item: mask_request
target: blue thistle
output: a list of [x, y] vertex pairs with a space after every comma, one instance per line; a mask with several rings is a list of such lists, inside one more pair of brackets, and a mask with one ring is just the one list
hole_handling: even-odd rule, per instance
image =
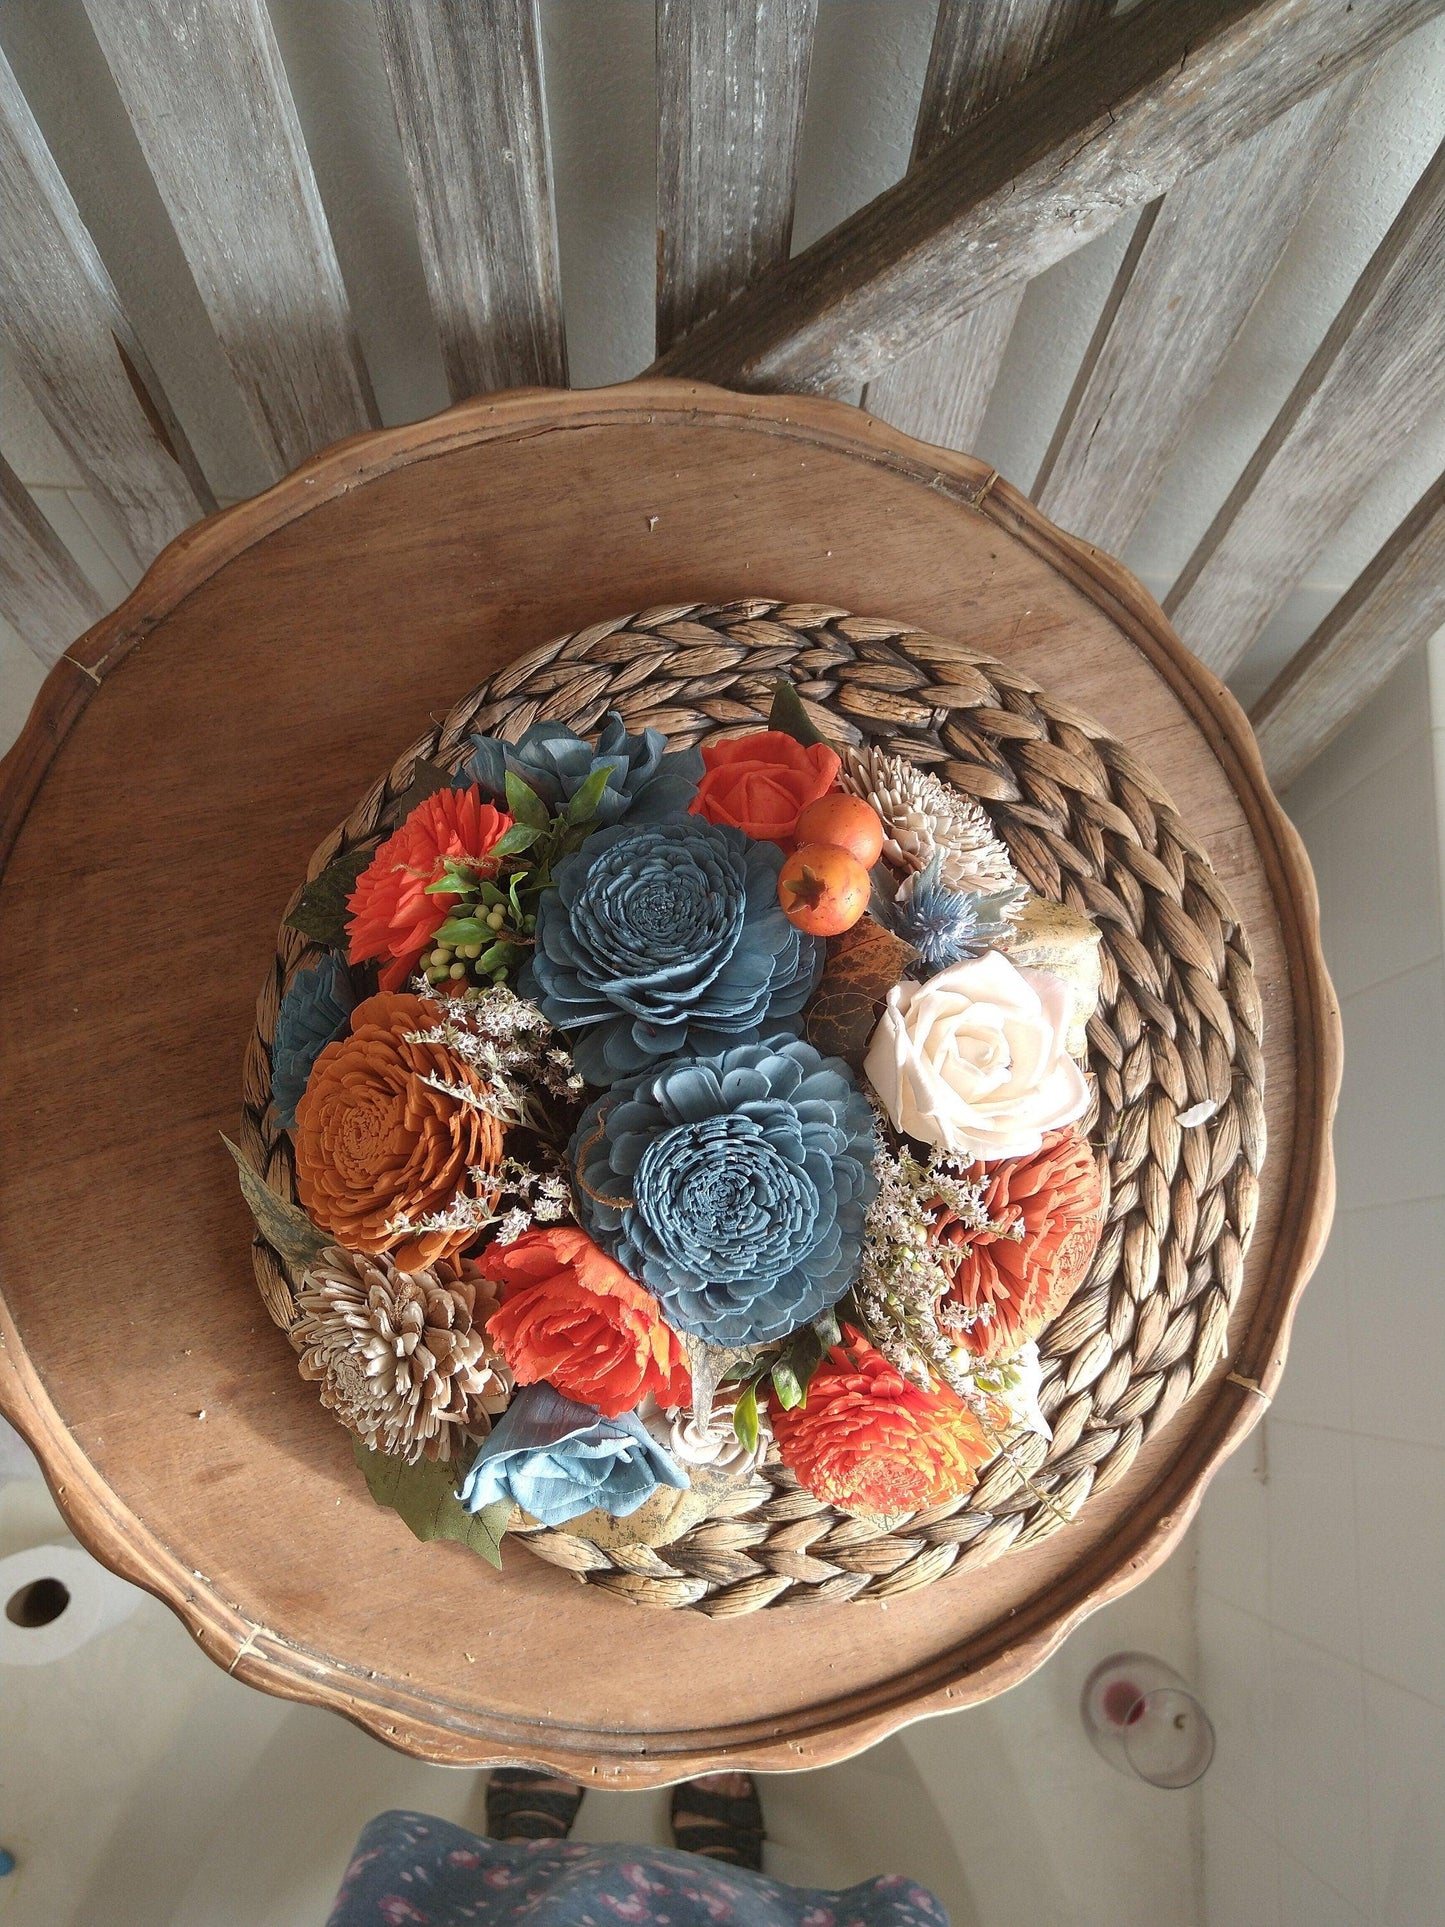
[[875, 888], [871, 913], [897, 936], [913, 946], [928, 975], [994, 948], [1008, 932], [1010, 919], [1027, 894], [1021, 886], [990, 894], [954, 890], [940, 881], [941, 857], [936, 852], [924, 870], [909, 877], [893, 895]]

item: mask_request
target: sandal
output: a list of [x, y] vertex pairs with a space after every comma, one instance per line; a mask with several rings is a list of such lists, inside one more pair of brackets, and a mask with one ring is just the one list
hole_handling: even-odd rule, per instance
[[501, 1842], [565, 1839], [570, 1834], [583, 1798], [583, 1787], [561, 1775], [501, 1766], [490, 1773], [486, 1789], [485, 1804], [488, 1837]]
[[737, 1795], [719, 1792], [698, 1780], [681, 1782], [672, 1789], [670, 1812], [674, 1844], [679, 1850], [704, 1856], [742, 1868], [761, 1871], [765, 1832], [759, 1795], [751, 1774], [731, 1774], [707, 1777], [745, 1782], [746, 1791]]

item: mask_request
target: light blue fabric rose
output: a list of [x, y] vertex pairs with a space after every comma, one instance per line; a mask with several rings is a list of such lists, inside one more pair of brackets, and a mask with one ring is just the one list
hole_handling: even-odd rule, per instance
[[501, 1500], [511, 1500], [546, 1526], [558, 1526], [596, 1507], [618, 1518], [633, 1514], [662, 1484], [681, 1490], [689, 1485], [687, 1476], [632, 1412], [607, 1420], [595, 1409], [570, 1401], [544, 1382], [521, 1389], [482, 1447], [461, 1488], [461, 1504], [474, 1514]]
[[535, 949], [518, 986], [557, 1028], [580, 1033], [572, 1046], [577, 1068], [587, 1081], [600, 1087], [682, 1052], [705, 1053], [756, 1037], [799, 1014], [823, 967], [825, 945], [789, 924], [777, 899], [777, 878], [784, 857], [775, 844], [753, 841], [738, 830], [680, 812], [649, 826], [628, 822], [596, 833], [555, 868], [555, 888], [543, 895], [538, 912]]
[[618, 1084], [585, 1111], [569, 1148], [579, 1216], [598, 1244], [658, 1297], [668, 1324], [721, 1346], [749, 1346], [781, 1338], [837, 1302], [858, 1277], [866, 1211], [876, 1192], [874, 1115], [840, 1059], [826, 1059], [801, 1039], [777, 1038], [708, 1057], [685, 1058]]
[[598, 767], [607, 766], [609, 774], [597, 806], [596, 819], [604, 827], [626, 817], [635, 823], [689, 808], [703, 771], [702, 753], [695, 749], [667, 753], [665, 736], [650, 728], [641, 737], [629, 735], [617, 711], [608, 711], [595, 748], [570, 728], [555, 722], [538, 722], [529, 727], [514, 746], [489, 736], [473, 736], [473, 753], [454, 780], [457, 787], [477, 783], [488, 797], [504, 803], [507, 771], [519, 777], [555, 812], [562, 809]]
[[277, 1123], [284, 1129], [295, 1130], [295, 1108], [304, 1092], [312, 1068], [321, 1051], [345, 1031], [356, 1000], [345, 962], [334, 953], [327, 953], [314, 968], [304, 969], [294, 976], [279, 1006], [272, 1045], [272, 1106]]

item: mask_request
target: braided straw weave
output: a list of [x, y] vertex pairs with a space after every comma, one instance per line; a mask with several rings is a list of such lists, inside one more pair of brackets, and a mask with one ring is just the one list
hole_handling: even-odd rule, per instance
[[[1040, 1340], [1052, 1441], [1028, 1434], [988, 1467], [974, 1491], [886, 1530], [817, 1502], [777, 1462], [670, 1546], [604, 1549], [566, 1532], [537, 1528], [520, 1535], [536, 1555], [634, 1603], [730, 1615], [786, 1603], [892, 1597], [1030, 1545], [1068, 1524], [1088, 1497], [1123, 1478], [1144, 1441], [1166, 1425], [1222, 1356], [1256, 1210], [1265, 1137], [1260, 1002], [1247, 941], [1218, 878], [1156, 779], [1129, 750], [1025, 674], [962, 643], [836, 609], [751, 601], [657, 608], [567, 634], [523, 656], [457, 704], [438, 727], [407, 750], [312, 857], [313, 878], [337, 855], [389, 833], [418, 756], [455, 768], [473, 731], [516, 737], [535, 720], [558, 720], [586, 733], [614, 706], [632, 731], [655, 726], [680, 747], [765, 721], [776, 679], [789, 676], [832, 740], [878, 741], [981, 799], [1033, 889], [1088, 913], [1103, 929], [1101, 1001], [1088, 1033], [1098, 1103], [1090, 1134], [1107, 1152], [1112, 1187], [1105, 1233], [1087, 1280]], [[312, 947], [283, 926], [245, 1060], [241, 1151], [255, 1170], [287, 1200], [295, 1197], [289, 1138], [269, 1120], [270, 1045], [281, 993]], [[291, 1283], [276, 1252], [258, 1236], [253, 1261], [267, 1312], [288, 1333], [296, 1316]]]

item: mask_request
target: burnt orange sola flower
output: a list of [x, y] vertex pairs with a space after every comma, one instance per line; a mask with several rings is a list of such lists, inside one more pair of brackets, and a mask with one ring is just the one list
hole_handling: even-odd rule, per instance
[[[355, 1008], [349, 1035], [325, 1048], [317, 1059], [296, 1109], [295, 1162], [299, 1200], [310, 1217], [348, 1251], [370, 1255], [389, 1252], [398, 1271], [410, 1272], [453, 1256], [473, 1242], [497, 1187], [490, 1181], [503, 1156], [503, 1124], [487, 1109], [488, 1089], [473, 1069], [441, 1045], [413, 1040], [438, 1022], [438, 1006], [409, 994], [378, 993]], [[446, 1217], [448, 1226], [424, 1229], [421, 1221]]]
[[534, 1228], [507, 1245], [492, 1244], [477, 1260], [482, 1277], [503, 1287], [503, 1303], [488, 1321], [488, 1336], [522, 1385], [545, 1381], [577, 1404], [593, 1406], [609, 1419], [631, 1409], [649, 1392], [665, 1407], [681, 1407], [691, 1400], [690, 1370], [683, 1343], [663, 1320], [656, 1299], [577, 1227]]
[[971, 1318], [963, 1340], [975, 1357], [985, 1361], [1009, 1355], [1040, 1332], [1063, 1309], [1086, 1274], [1102, 1235], [1104, 1192], [1099, 1165], [1082, 1132], [1071, 1127], [1046, 1137], [1040, 1150], [1031, 1156], [972, 1166], [963, 1176], [984, 1182], [982, 1204], [990, 1223], [983, 1230], [967, 1228], [945, 1212], [935, 1221], [934, 1238], [940, 1247], [952, 1247], [957, 1254], [948, 1300]]
[[927, 1391], [903, 1377], [858, 1331], [845, 1325], [842, 1344], [833, 1348], [814, 1374], [804, 1404], [788, 1411], [770, 1398], [770, 1415], [782, 1462], [817, 1499], [846, 1510], [884, 1516], [946, 1502], [973, 1488], [978, 1470], [995, 1452], [973, 1410], [943, 1385]]
[[428, 886], [441, 876], [446, 858], [468, 863], [481, 876], [490, 876], [497, 865], [490, 851], [512, 825], [512, 818], [483, 799], [479, 786], [459, 790], [445, 788], [422, 801], [380, 848], [357, 880], [348, 899], [349, 962], [381, 961], [380, 986], [383, 991], [401, 990], [458, 898], [449, 894], [428, 894]]

